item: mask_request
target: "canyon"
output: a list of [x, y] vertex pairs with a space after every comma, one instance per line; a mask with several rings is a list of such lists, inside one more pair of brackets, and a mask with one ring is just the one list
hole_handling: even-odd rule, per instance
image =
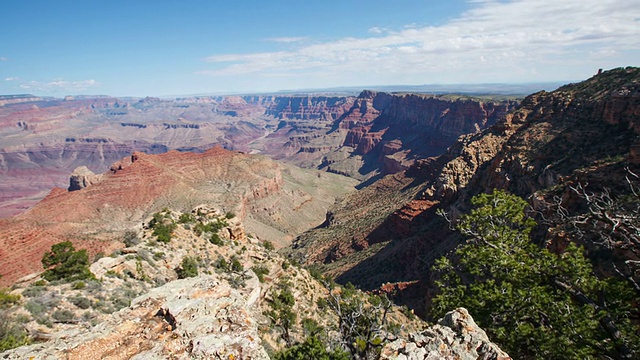
[[202, 152], [216, 145], [249, 153], [261, 153], [297, 166], [342, 174], [363, 181], [406, 169], [415, 159], [440, 154], [460, 135], [486, 128], [516, 105], [517, 101], [511, 99], [499, 100], [413, 94], [392, 94], [364, 91], [358, 96], [291, 95], [283, 96], [228, 96], [181, 98], [176, 99], [92, 97], [40, 98], [26, 95], [2, 97], [0, 111], [0, 218], [17, 214], [33, 206], [54, 187], [68, 187], [68, 176], [76, 167], [83, 166], [98, 174], [108, 170], [112, 163], [136, 151], [153, 154], [174, 150]]
[[302, 262], [315, 265], [342, 283], [351, 282], [364, 289], [385, 291], [394, 295], [397, 302], [406, 304], [425, 317], [433, 291], [431, 269], [436, 259], [451, 253], [464, 239], [453, 227], [457, 218], [471, 208], [470, 200], [474, 195], [501, 188], [526, 199], [532, 206], [531, 215], [539, 224], [533, 234], [533, 241], [560, 252], [571, 242], [584, 246], [598, 273], [604, 276], [620, 276], [636, 286], [640, 280], [639, 211], [640, 164], [638, 160], [640, 100], [640, 70], [636, 68], [621, 68], [605, 72], [580, 83], [566, 85], [553, 92], [539, 92], [526, 97], [518, 107], [486, 130], [460, 137], [443, 155], [419, 160], [408, 169], [385, 177], [356, 194], [350, 194], [332, 208], [330, 218], [325, 224], [296, 238], [287, 253]]
[[[628, 67], [601, 72], [585, 81], [531, 94], [523, 99], [376, 92], [364, 90], [357, 96], [309, 95], [273, 96], [269, 95], [198, 97], [169, 100], [151, 98], [69, 97], [62, 100], [20, 96], [0, 99], [0, 129], [5, 135], [0, 153], [4, 215], [15, 214], [0, 221], [0, 283], [18, 294], [36, 285], [42, 269], [40, 258], [53, 244], [68, 240], [97, 258], [91, 269], [98, 276], [153, 283], [155, 288], [137, 298], [95, 330], [68, 329], [45, 346], [20, 348], [11, 353], [16, 358], [41, 354], [57, 354], [63, 348], [79, 356], [85, 349], [122, 358], [136, 354], [153, 354], [160, 357], [176, 351], [186, 358], [188, 354], [266, 358], [269, 347], [282, 348], [284, 344], [258, 324], [272, 323], [252, 307], [277, 303], [275, 291], [293, 285], [300, 312], [323, 313], [315, 295], [331, 297], [335, 289], [324, 275], [345, 287], [335, 293], [350, 292], [350, 283], [372, 295], [385, 295], [406, 309], [394, 307], [395, 319], [412, 327], [411, 314], [440, 323], [434, 327], [415, 328], [381, 347], [382, 358], [420, 358], [449, 356], [464, 347], [476, 357], [510, 358], [484, 336], [465, 309], [453, 309], [441, 320], [429, 318], [431, 301], [438, 293], [431, 267], [443, 256], [455, 259], [455, 249], [468, 240], [454, 229], [460, 216], [472, 210], [471, 198], [498, 189], [520, 196], [530, 204], [526, 214], [537, 222], [530, 236], [534, 243], [559, 255], [572, 243], [582, 246], [598, 277], [616, 277], [640, 292], [640, 69]], [[209, 206], [217, 216], [227, 215], [221, 245], [196, 233], [194, 224], [181, 224], [170, 234], [178, 239], [161, 245], [150, 225], [161, 214], [175, 223], [186, 213], [202, 218]], [[196, 318], [197, 312], [218, 307], [223, 302], [230, 328], [188, 328], [168, 336], [152, 313], [170, 306], [182, 325]], [[189, 280], [177, 280], [182, 255], [204, 259], [208, 273]], [[214, 257], [239, 259], [253, 270], [241, 272], [244, 284], [212, 267]], [[118, 355], [112, 346], [132, 334], [152, 336], [151, 341], [129, 342]], [[261, 285], [255, 265], [264, 265], [271, 285]], [[145, 258], [158, 246], [171, 255], [152, 261]], [[225, 348], [206, 347], [201, 339], [224, 339]], [[131, 230], [145, 242], [131, 246], [126, 239]], [[224, 335], [233, 327], [238, 332], [230, 338]], [[296, 341], [301, 341], [304, 330], [298, 328]], [[153, 282], [141, 274], [153, 274]]]

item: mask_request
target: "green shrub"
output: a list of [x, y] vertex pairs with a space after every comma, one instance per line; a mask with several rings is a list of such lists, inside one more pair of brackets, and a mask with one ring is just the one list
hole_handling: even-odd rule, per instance
[[164, 258], [165, 257], [165, 253], [163, 252], [154, 252], [153, 257], [154, 260], [158, 261]]
[[81, 309], [87, 309], [92, 306], [91, 305], [91, 300], [85, 297], [79, 296], [75, 296], [77, 297], [69, 298], [68, 301], [76, 306]]
[[269, 269], [266, 267], [262, 265], [259, 265], [252, 267], [253, 272], [255, 273], [259, 280], [259, 282], [263, 283], [265, 282], [264, 275], [270, 274], [269, 273]]
[[324, 276], [320, 270], [317, 267], [313, 266], [306, 269], [308, 270], [308, 271], [311, 276], [315, 279], [321, 282], [322, 282], [325, 280]]
[[123, 241], [126, 247], [131, 247], [136, 245], [140, 243], [140, 241], [138, 237], [136, 232], [132, 230], [128, 230], [124, 232], [123, 237]]
[[275, 248], [275, 247], [271, 241], [267, 240], [265, 240], [262, 245], [263, 245], [264, 248], [269, 251], [273, 251]]
[[22, 326], [9, 316], [6, 311], [0, 311], [0, 353], [20, 346], [28, 344], [30, 340], [26, 331], [23, 326]]
[[226, 271], [230, 270], [229, 269], [229, 265], [227, 261], [226, 261], [224, 257], [220, 256], [216, 262], [215, 264], [216, 268]]
[[228, 212], [225, 214], [225, 218], [227, 219], [231, 219], [235, 217], [236, 215], [232, 212]]
[[0, 310], [8, 308], [16, 304], [20, 301], [20, 295], [16, 295], [10, 294], [8, 289], [2, 288], [0, 288]]
[[70, 241], [66, 241], [52, 245], [51, 251], [45, 253], [42, 259], [43, 266], [46, 270], [43, 274], [44, 278], [49, 281], [60, 280], [71, 281], [95, 278], [89, 269], [89, 261], [87, 251], [83, 249], [76, 251], [73, 245]]
[[176, 271], [179, 279], [182, 279], [190, 277], [194, 277], [198, 275], [198, 264], [197, 260], [191, 257], [187, 256], [182, 259], [181, 266], [177, 268]]
[[158, 223], [154, 228], [153, 233], [153, 235], [157, 237], [157, 241], [164, 243], [167, 243], [171, 241], [173, 231], [174, 231], [176, 226], [173, 222], [171, 222], [167, 224], [162, 223]]
[[234, 256], [232, 259], [231, 266], [231, 270], [235, 272], [241, 272], [245, 269], [244, 268], [241, 262]]
[[295, 303], [295, 298], [287, 286], [277, 294], [273, 299], [271, 303], [271, 310], [265, 313], [272, 320], [273, 324], [279, 327], [282, 331], [281, 336], [288, 346], [292, 346], [291, 330], [297, 319], [297, 314], [292, 310]]
[[71, 322], [74, 320], [74, 316], [73, 312], [70, 311], [65, 309], [66, 310], [57, 310], [53, 312], [51, 316], [56, 320], [56, 321], [66, 323]]
[[196, 220], [195, 215], [194, 215], [190, 213], [185, 213], [181, 214], [178, 220], [178, 223], [183, 224], [194, 223]]
[[83, 281], [77, 281], [73, 284], [72, 288], [75, 290], [79, 290], [87, 288], [86, 287], [86, 283]]
[[223, 241], [218, 234], [219, 233], [212, 233], [211, 238], [210, 236], [209, 242], [215, 245], [220, 246], [224, 245], [224, 243]]
[[297, 344], [273, 355], [273, 360], [307, 360], [311, 359], [318, 360], [348, 360], [351, 358], [348, 353], [343, 351], [340, 349], [335, 349], [328, 352], [326, 345], [321, 342], [316, 336], [309, 336], [303, 343]]
[[46, 292], [47, 288], [42, 286], [30, 286], [23, 290], [22, 295], [26, 297], [30, 297], [31, 298], [40, 296]]

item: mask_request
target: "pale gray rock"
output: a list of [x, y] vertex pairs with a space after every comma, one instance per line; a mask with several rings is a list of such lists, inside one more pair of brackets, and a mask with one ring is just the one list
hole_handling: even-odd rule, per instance
[[507, 360], [512, 359], [495, 344], [491, 342], [484, 331], [478, 327], [466, 309], [459, 308], [448, 313], [435, 325], [421, 332], [410, 335], [409, 340], [399, 339], [387, 344], [383, 349], [381, 359], [433, 360], [439, 359], [474, 360]]
[[118, 359], [216, 359], [269, 359], [260, 339], [257, 321], [257, 307], [247, 305], [247, 300], [254, 296], [255, 286], [259, 286], [257, 281], [248, 281], [246, 287], [237, 289], [214, 276], [201, 276], [192, 278], [173, 281], [133, 300], [130, 307], [121, 310], [105, 321], [90, 329], [75, 329], [54, 334], [51, 341], [10, 350], [2, 354], [2, 359], [97, 359], [101, 358]]

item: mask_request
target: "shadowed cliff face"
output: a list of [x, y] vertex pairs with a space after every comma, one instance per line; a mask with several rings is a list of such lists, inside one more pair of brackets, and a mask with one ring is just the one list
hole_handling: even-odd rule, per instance
[[3, 284], [9, 283], [24, 275], [41, 270], [40, 259], [53, 243], [70, 240], [79, 247], [89, 248], [93, 254], [100, 252], [109, 253], [117, 246], [122, 232], [139, 224], [146, 216], [167, 206], [176, 209], [190, 209], [199, 204], [207, 203], [239, 215], [245, 221], [247, 231], [263, 239], [271, 240], [279, 247], [287, 244], [293, 236], [322, 222], [327, 209], [337, 198], [354, 189], [355, 180], [337, 175], [304, 170], [275, 162], [263, 156], [244, 154], [225, 150], [218, 147], [202, 153], [193, 153], [173, 151], [159, 155], [135, 154], [126, 158], [86, 188], [70, 192], [59, 188], [52, 191], [38, 204], [19, 216], [0, 221], [0, 259]]
[[[294, 241], [293, 255], [310, 263], [322, 264], [324, 270], [338, 277], [339, 282], [350, 281], [370, 290], [388, 282], [399, 284], [386, 286], [395, 289], [399, 300], [408, 303], [419, 311], [426, 309], [429, 290], [429, 270], [435, 259], [450, 252], [462, 239], [449, 229], [449, 224], [441, 217], [434, 215], [437, 209], [444, 209], [454, 221], [459, 214], [469, 210], [469, 199], [476, 194], [496, 188], [505, 189], [530, 201], [539, 224], [533, 240], [560, 250], [571, 240], [585, 246], [601, 272], [614, 276], [618, 271], [639, 281], [639, 270], [629, 265], [640, 259], [640, 247], [631, 240], [626, 242], [613, 235], [613, 241], [603, 243], [601, 234], [612, 234], [604, 221], [594, 228], [580, 228], [581, 233], [572, 232], [566, 218], [580, 219], [591, 214], [586, 199], [573, 189], [583, 186], [588, 194], [611, 194], [612, 198], [629, 204], [631, 208], [621, 211], [633, 211], [634, 190], [640, 187], [640, 164], [637, 155], [639, 141], [638, 120], [640, 113], [640, 69], [628, 68], [608, 71], [583, 82], [562, 87], [551, 93], [541, 92], [525, 98], [519, 107], [483, 132], [462, 137], [444, 154], [436, 158], [419, 161], [405, 172], [386, 177], [361, 193], [371, 201], [366, 202], [366, 208], [385, 210], [355, 222], [353, 214], [360, 206], [341, 202], [332, 212], [332, 225], [309, 232]], [[558, 204], [569, 212], [564, 219], [556, 216]], [[381, 188], [385, 196], [377, 196], [371, 191]], [[389, 201], [393, 198], [405, 200], [401, 202]]]
[[167, 100], [154, 98], [68, 97], [63, 100], [22, 96], [3, 98], [0, 104], [0, 135], [3, 139], [0, 150], [0, 218], [15, 214], [34, 206], [52, 187], [68, 187], [68, 176], [77, 166], [86, 166], [95, 173], [105, 172], [111, 163], [133, 152], [160, 153], [173, 150], [202, 152], [216, 144], [228, 149], [264, 154], [305, 168], [315, 168], [346, 175], [362, 180], [381, 174], [393, 173], [407, 168], [416, 158], [439, 154], [460, 134], [476, 131], [493, 122], [495, 117], [514, 104], [509, 102], [482, 102], [475, 100], [455, 100], [415, 95], [394, 95], [365, 91], [359, 97], [321, 96], [251, 96], [198, 97]]

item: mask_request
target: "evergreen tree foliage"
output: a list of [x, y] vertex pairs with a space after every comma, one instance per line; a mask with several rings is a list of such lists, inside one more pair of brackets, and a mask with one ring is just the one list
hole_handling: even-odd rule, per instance
[[93, 279], [94, 275], [89, 271], [89, 259], [86, 249], [76, 251], [73, 245], [70, 241], [66, 241], [52, 245], [51, 250], [43, 255], [41, 262], [46, 270], [43, 274], [44, 278], [49, 281], [60, 280], [71, 281], [89, 279]]
[[514, 358], [561, 359], [589, 359], [604, 355], [616, 358], [631, 358], [638, 355], [637, 348], [640, 343], [635, 327], [630, 323], [630, 305], [635, 293], [626, 283], [612, 279], [599, 280], [594, 274], [591, 264], [585, 257], [581, 248], [572, 243], [560, 255], [532, 243], [528, 236], [536, 222], [525, 216], [526, 201], [508, 193], [494, 190], [493, 194], [481, 194], [471, 199], [475, 208], [468, 214], [461, 217], [456, 227], [461, 233], [470, 238], [469, 242], [459, 247], [451, 259], [443, 257], [433, 266], [438, 278], [435, 282], [440, 292], [433, 300], [433, 317], [441, 317], [448, 311], [457, 307], [466, 307], [481, 327]]
[[283, 288], [279, 294], [275, 295], [271, 302], [272, 310], [268, 311], [266, 314], [272, 321], [278, 327], [282, 330], [281, 338], [286, 342], [288, 347], [292, 345], [291, 330], [295, 324], [297, 319], [297, 315], [293, 308], [295, 301], [293, 294], [288, 287]]
[[331, 351], [327, 350], [326, 346], [315, 336], [309, 336], [303, 343], [297, 344], [280, 352], [275, 354], [273, 358], [275, 360], [307, 360], [311, 359], [318, 360], [346, 360], [350, 359], [349, 354], [339, 349]]

